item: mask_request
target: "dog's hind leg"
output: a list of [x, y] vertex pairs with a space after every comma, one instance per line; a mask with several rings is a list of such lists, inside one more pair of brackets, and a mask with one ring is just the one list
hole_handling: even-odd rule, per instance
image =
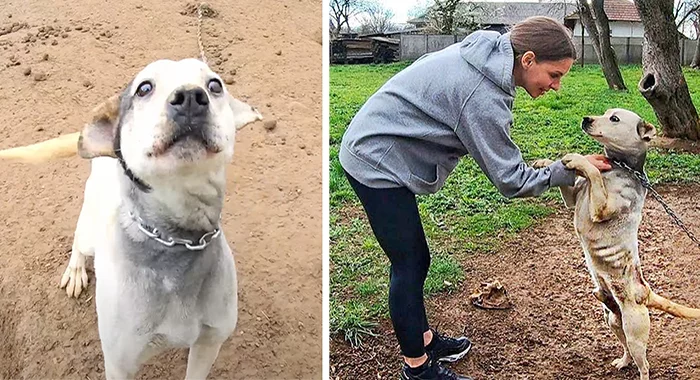
[[604, 318], [605, 321], [622, 345], [624, 350], [624, 353], [622, 357], [614, 360], [611, 364], [618, 369], [626, 368], [632, 361], [631, 357], [628, 350], [626, 338], [622, 325], [622, 320], [620, 308], [617, 302], [609, 291], [604, 290], [599, 287], [599, 288], [593, 291], [594, 296], [603, 304]]
[[610, 290], [608, 284], [605, 279], [593, 275], [592, 279], [597, 288], [593, 291], [593, 295], [603, 304], [604, 318], [605, 321], [622, 345], [625, 352], [622, 357], [614, 360], [611, 364], [618, 369], [622, 369], [626, 367], [632, 362], [632, 358], [629, 353], [627, 342], [622, 324], [622, 319], [620, 306]]
[[650, 321], [648, 309], [645, 305], [638, 304], [631, 300], [626, 300], [621, 306], [622, 326], [630, 355], [637, 366], [640, 374], [640, 380], [649, 380], [649, 366], [646, 355], [650, 329]]
[[624, 352], [622, 357], [614, 360], [610, 363], [619, 370], [620, 370], [628, 366], [632, 362], [632, 358], [629, 352], [625, 335], [622, 324], [622, 318], [620, 314], [612, 312], [606, 307], [604, 307], [604, 317], [609, 327], [623, 346]]
[[632, 361], [628, 348], [626, 339], [622, 324], [622, 318], [619, 307], [610, 296], [609, 301], [616, 304], [615, 305], [612, 310], [607, 306], [607, 302], [603, 307], [604, 311], [604, 317], [605, 321], [622, 345], [624, 352], [622, 357], [614, 360], [610, 363], [619, 370], [620, 370], [628, 366]]

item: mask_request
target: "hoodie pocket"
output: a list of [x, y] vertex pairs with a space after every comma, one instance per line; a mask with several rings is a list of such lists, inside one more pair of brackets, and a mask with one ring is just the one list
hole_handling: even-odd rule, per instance
[[413, 188], [414, 192], [419, 193], [434, 193], [438, 191], [443, 185], [447, 174], [447, 170], [440, 165], [436, 165], [435, 170], [435, 180], [427, 180], [417, 175], [412, 172], [409, 173], [409, 180]]

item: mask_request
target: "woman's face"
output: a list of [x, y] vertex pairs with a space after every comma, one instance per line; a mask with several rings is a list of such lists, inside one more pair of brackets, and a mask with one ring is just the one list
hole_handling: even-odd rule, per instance
[[536, 98], [551, 90], [559, 90], [561, 83], [561, 78], [568, 73], [574, 62], [573, 58], [567, 58], [557, 61], [544, 61], [538, 62], [532, 52], [526, 52], [521, 59], [522, 69], [518, 85], [524, 88], [532, 98]]

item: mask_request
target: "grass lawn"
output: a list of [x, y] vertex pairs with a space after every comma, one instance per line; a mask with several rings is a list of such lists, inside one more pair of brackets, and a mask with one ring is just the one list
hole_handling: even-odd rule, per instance
[[[360, 204], [346, 180], [337, 157], [340, 141], [348, 124], [361, 105], [390, 77], [406, 67], [408, 62], [386, 65], [330, 66], [330, 230], [330, 325], [332, 334], [340, 334], [353, 344], [360, 344], [363, 334], [372, 334], [372, 329], [380, 319], [388, 317], [387, 295], [388, 291], [388, 261], [372, 234]], [[497, 254], [500, 242], [551, 213], [560, 196], [555, 188], [538, 198], [509, 200], [501, 196], [468, 155], [460, 163], [438, 194], [419, 196], [419, 208], [432, 254], [432, 261], [425, 291], [427, 295], [456, 288], [464, 275], [459, 264], [473, 254]], [[540, 158], [557, 159], [570, 152], [585, 154], [602, 152], [600, 145], [582, 133], [580, 123], [583, 116], [602, 114], [608, 108], [626, 108], [634, 111], [653, 124], [657, 124], [653, 110], [635, 88], [642, 72], [639, 66], [622, 67], [622, 72], [630, 92], [615, 92], [608, 89], [599, 67], [590, 65], [583, 68], [576, 65], [562, 81], [562, 90], [534, 100], [519, 88], [515, 103], [512, 135], [527, 162]], [[700, 155], [652, 149], [648, 156], [647, 171], [652, 183], [673, 183], [696, 182], [700, 180]], [[685, 74], [695, 105], [700, 105], [700, 72], [686, 69]]]

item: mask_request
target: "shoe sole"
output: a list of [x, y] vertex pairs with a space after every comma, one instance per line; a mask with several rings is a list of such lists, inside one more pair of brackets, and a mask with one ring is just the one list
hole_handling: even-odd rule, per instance
[[461, 352], [448, 356], [438, 359], [439, 362], [445, 362], [452, 363], [457, 361], [461, 359], [468, 354], [472, 346], [471, 343], [466, 349]]

